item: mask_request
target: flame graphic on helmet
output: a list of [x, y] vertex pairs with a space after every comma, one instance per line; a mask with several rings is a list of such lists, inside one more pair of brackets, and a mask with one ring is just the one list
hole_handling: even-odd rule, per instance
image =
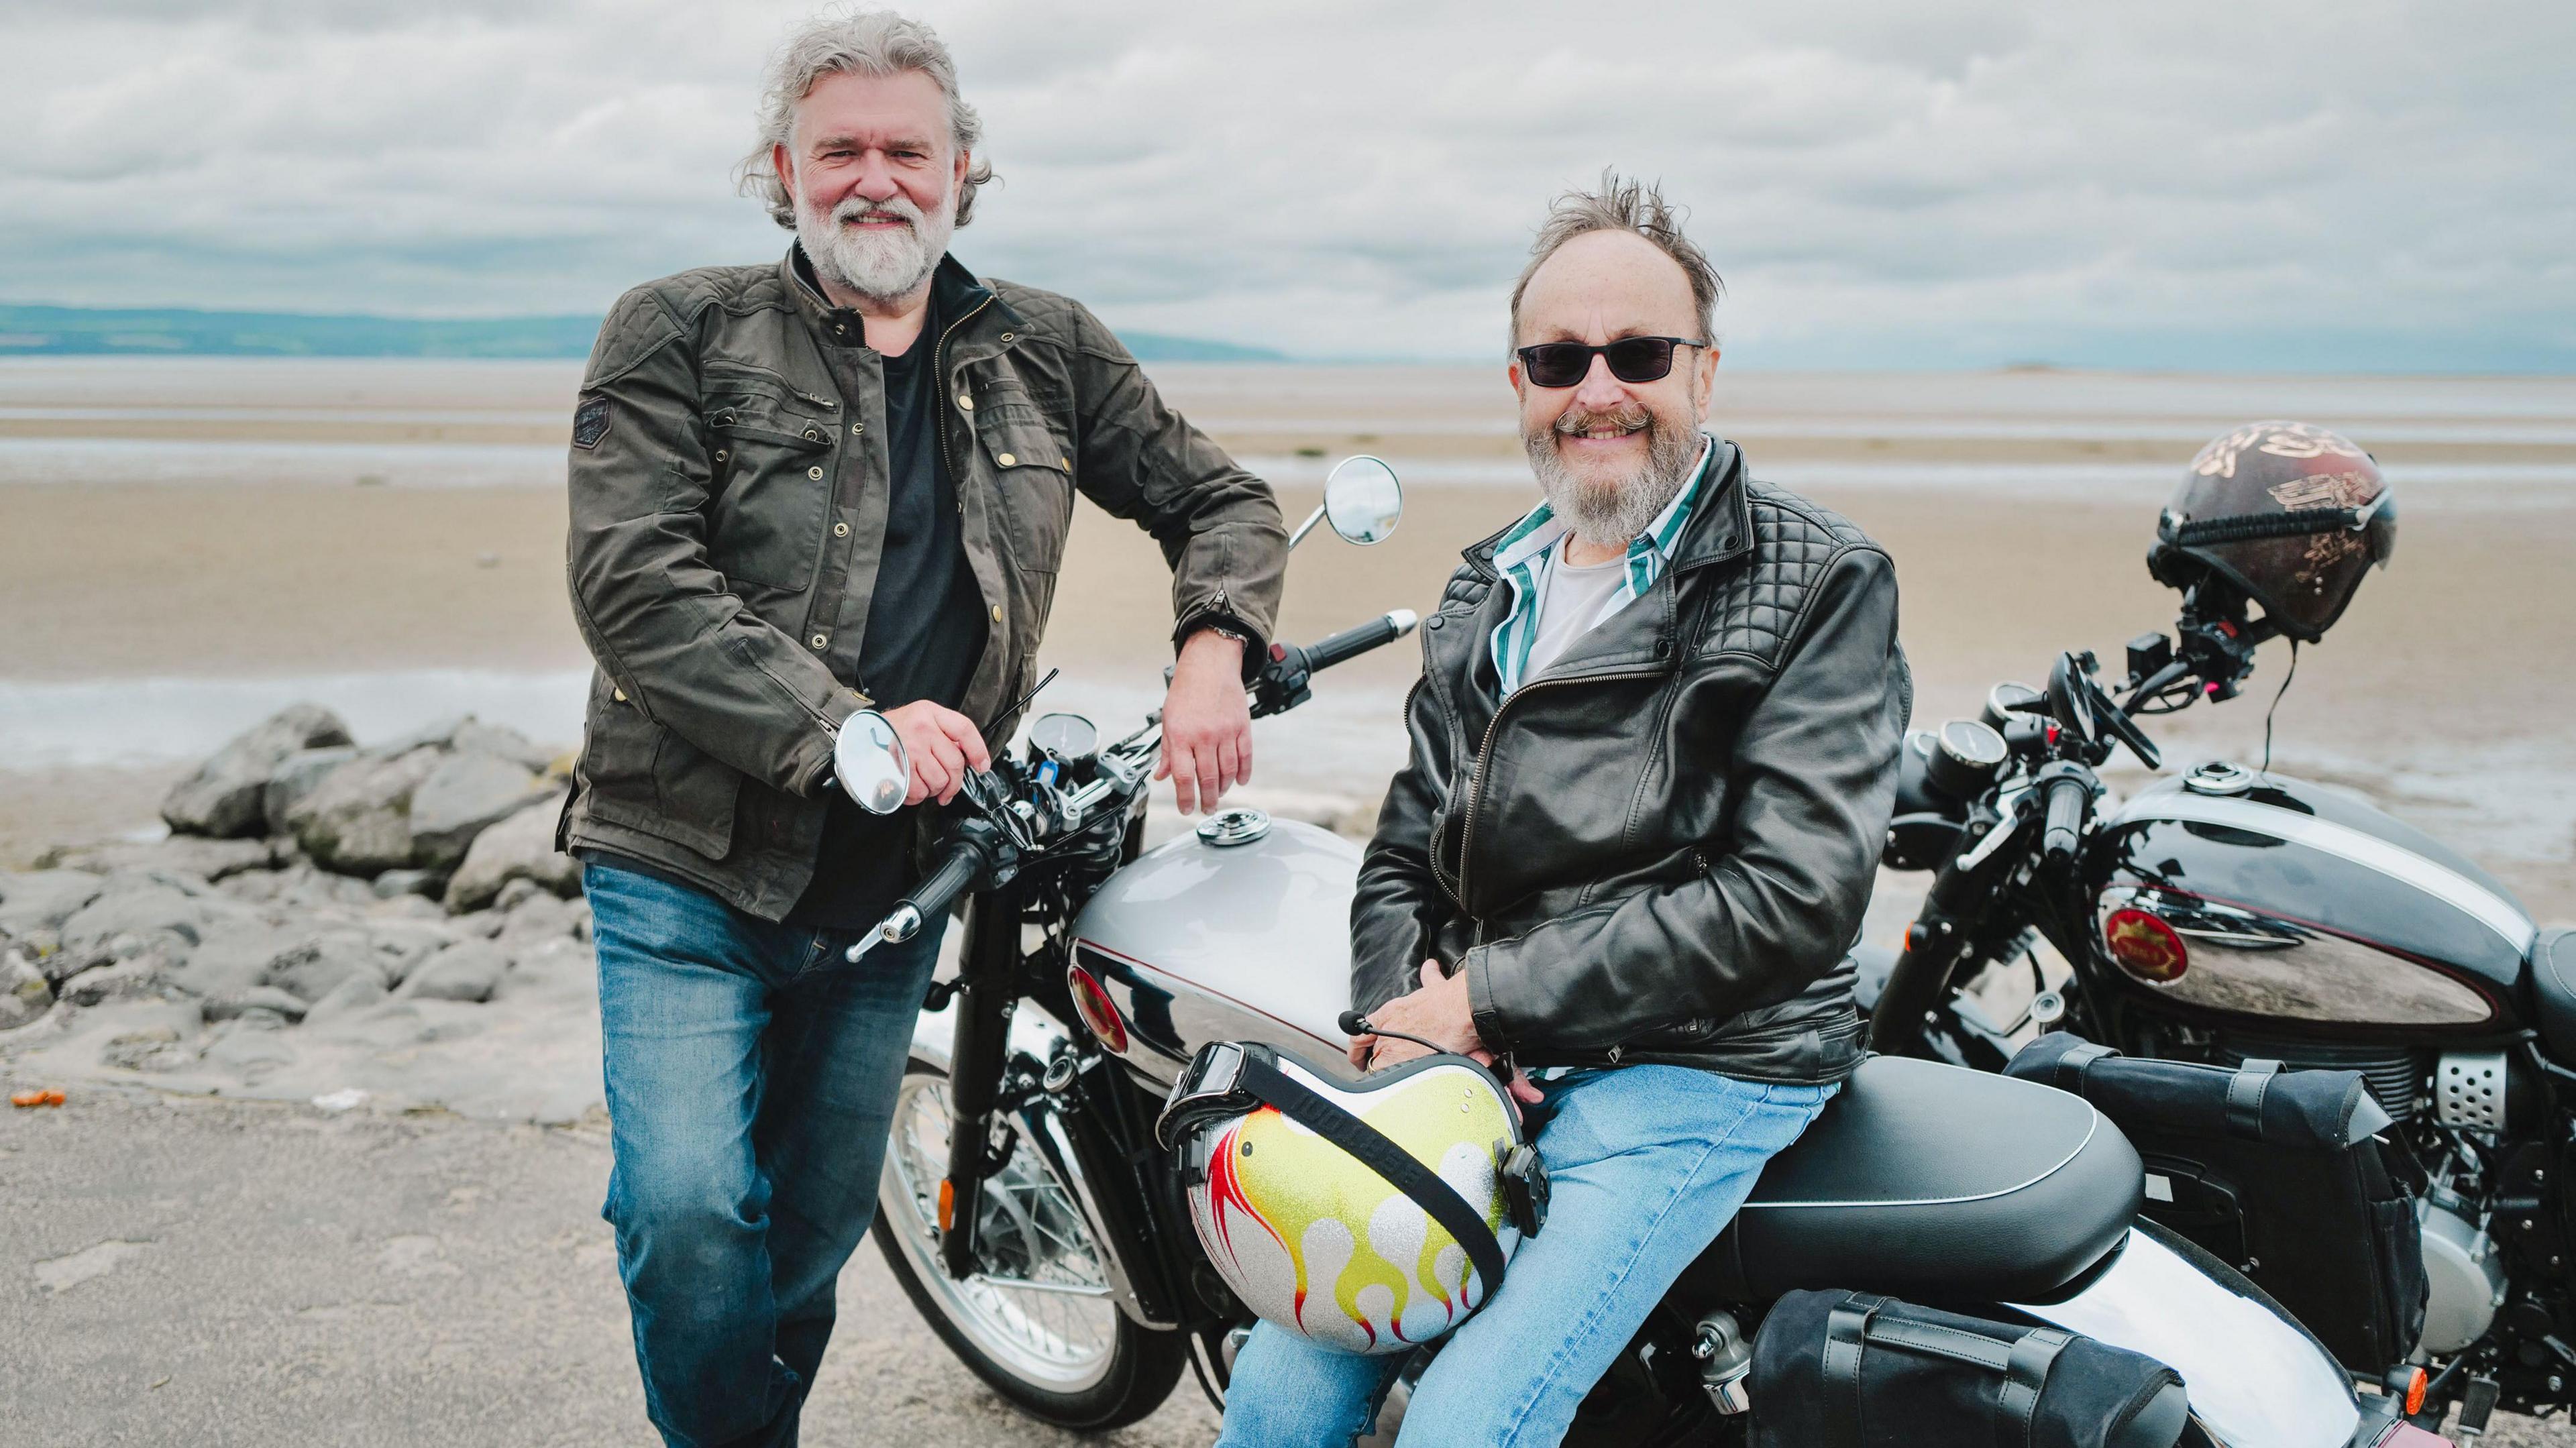
[[[1191, 1194], [1198, 1233], [1220, 1275], [1258, 1312], [1295, 1329], [1320, 1344], [1357, 1352], [1390, 1351], [1446, 1332], [1479, 1304], [1492, 1286], [1477, 1278], [1462, 1246], [1412, 1201], [1340, 1149], [1265, 1106], [1225, 1125], [1209, 1143], [1204, 1188]], [[1509, 1252], [1514, 1236], [1506, 1225], [1490, 1146], [1473, 1146], [1510, 1135], [1504, 1109], [1489, 1087], [1458, 1070], [1430, 1070], [1380, 1090], [1344, 1096], [1345, 1103], [1435, 1171], [1470, 1203], [1481, 1203]]]

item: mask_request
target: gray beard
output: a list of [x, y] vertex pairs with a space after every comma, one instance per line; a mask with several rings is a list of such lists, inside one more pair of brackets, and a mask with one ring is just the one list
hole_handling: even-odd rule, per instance
[[[1564, 520], [1579, 539], [1597, 546], [1622, 547], [1645, 532], [1687, 482], [1704, 446], [1696, 430], [1676, 429], [1649, 413], [1647, 423], [1650, 455], [1631, 476], [1606, 486], [1579, 479], [1565, 468], [1555, 446], [1555, 426], [1525, 434], [1525, 448], [1541, 490], [1556, 516]], [[1576, 432], [1588, 430], [1593, 417], [1569, 412], [1556, 425]]]
[[[929, 216], [903, 197], [874, 204], [855, 199], [844, 201], [829, 215], [819, 215], [799, 204], [797, 231], [801, 244], [820, 278], [874, 302], [893, 303], [909, 297], [929, 279], [943, 256], [953, 231], [954, 208], [945, 203]], [[911, 223], [907, 230], [871, 235], [855, 232], [843, 223], [871, 212], [899, 214]]]

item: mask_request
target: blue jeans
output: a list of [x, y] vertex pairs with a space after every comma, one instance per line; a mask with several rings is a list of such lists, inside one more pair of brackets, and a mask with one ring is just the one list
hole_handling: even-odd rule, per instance
[[[1491, 1302], [1451, 1335], [1416, 1384], [1398, 1440], [1402, 1448], [1558, 1444], [1581, 1402], [1687, 1265], [1711, 1243], [1748, 1196], [1764, 1164], [1798, 1137], [1837, 1088], [1747, 1082], [1688, 1068], [1640, 1065], [1578, 1074], [1541, 1085], [1554, 1112], [1535, 1141], [1553, 1187], [1552, 1209], [1541, 1234], [1519, 1245]], [[1406, 1354], [1363, 1356], [1324, 1349], [1264, 1322], [1253, 1331], [1232, 1372], [1219, 1448], [1344, 1448], [1369, 1427]]]
[[891, 1113], [946, 916], [904, 945], [880, 947], [855, 966], [842, 960], [853, 933], [779, 925], [744, 913], [698, 890], [596, 862], [583, 870], [594, 923], [614, 1162], [603, 1215], [613, 1226], [649, 1416], [671, 1448], [794, 1444], [798, 1414], [834, 1324], [836, 1276], [871, 1223]]

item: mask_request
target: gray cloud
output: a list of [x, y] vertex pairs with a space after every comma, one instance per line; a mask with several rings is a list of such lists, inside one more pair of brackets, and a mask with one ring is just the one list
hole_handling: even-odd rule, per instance
[[[2545, 0], [2460, 11], [2380, 0], [2182, 0], [2157, 7], [2042, 7], [1997, 3], [1614, 7], [1577, 13], [1551, 3], [1151, 5], [1109, 0], [1072, 10], [970, 2], [922, 7], [952, 42], [1003, 179], [957, 247], [976, 267], [1080, 295], [1118, 324], [1342, 355], [1491, 356], [1501, 332], [1502, 296], [1547, 196], [1612, 164], [1665, 180], [1731, 283], [1721, 321], [1738, 364], [1981, 365], [2022, 358], [2133, 365], [2576, 367], [2576, 92], [2563, 83], [2576, 12]], [[764, 55], [804, 6], [484, 0], [427, 7], [373, 0], [96, 0], [0, 6], [0, 295], [10, 300], [474, 313], [596, 310], [634, 281], [692, 265], [773, 257], [785, 238], [730, 187]]]

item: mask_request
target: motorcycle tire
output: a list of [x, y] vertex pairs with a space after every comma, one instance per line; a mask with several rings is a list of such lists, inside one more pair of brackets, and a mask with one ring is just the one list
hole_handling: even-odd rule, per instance
[[[1097, 1265], [1104, 1259], [1073, 1206], [1070, 1189], [1046, 1169], [1041, 1154], [1020, 1142], [983, 1192], [977, 1249], [987, 1262], [1008, 1258], [1019, 1275], [984, 1273], [964, 1284], [948, 1277], [940, 1263], [933, 1205], [947, 1150], [947, 1074], [939, 1065], [916, 1057], [909, 1063], [897, 1100], [872, 1232], [892, 1273], [927, 1323], [954, 1355], [998, 1394], [1035, 1418], [1071, 1431], [1100, 1432], [1127, 1425], [1152, 1413], [1170, 1395], [1188, 1359], [1185, 1334], [1144, 1329], [1115, 1307]], [[1006, 1284], [1045, 1277], [1045, 1290]]]

